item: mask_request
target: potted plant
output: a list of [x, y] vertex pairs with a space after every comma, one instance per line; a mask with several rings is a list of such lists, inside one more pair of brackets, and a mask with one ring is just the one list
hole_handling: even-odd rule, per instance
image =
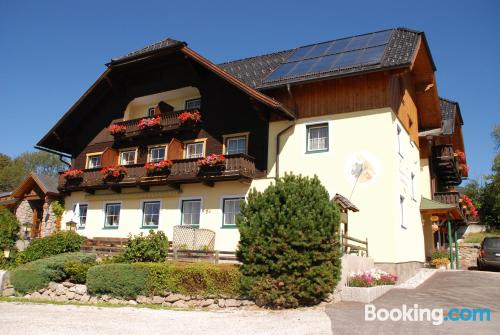
[[124, 125], [114, 124], [109, 127], [108, 128], [109, 133], [115, 137], [119, 137], [124, 135], [126, 133], [127, 127]]
[[103, 177], [103, 181], [105, 182], [114, 181], [112, 182], [117, 182], [123, 179], [125, 175], [127, 175], [128, 171], [127, 170], [124, 166], [114, 166], [112, 167], [104, 167], [100, 172]]
[[198, 123], [201, 122], [201, 113], [197, 111], [185, 111], [178, 116], [178, 119], [181, 125], [193, 125]]
[[161, 118], [158, 114], [158, 116], [150, 118], [144, 118], [140, 120], [138, 127], [139, 129], [144, 131], [157, 129], [161, 128]]
[[225, 167], [225, 155], [211, 154], [204, 158], [197, 161], [197, 165], [202, 172], [214, 172], [218, 173], [223, 171]]
[[170, 173], [171, 168], [173, 164], [171, 160], [161, 160], [163, 161], [147, 163], [145, 165], [146, 172], [148, 176], [166, 175]]
[[443, 249], [439, 249], [434, 251], [433, 250], [431, 257], [431, 264], [437, 268], [440, 269], [446, 269], [448, 268], [450, 263], [449, 258], [449, 254], [447, 250]]
[[466, 164], [466, 157], [464, 152], [459, 150], [456, 150], [454, 156], [458, 158], [460, 164]]
[[79, 184], [82, 182], [84, 173], [83, 170], [77, 169], [71, 169], [71, 168], [62, 173], [62, 177], [64, 178], [67, 185], [72, 184]]

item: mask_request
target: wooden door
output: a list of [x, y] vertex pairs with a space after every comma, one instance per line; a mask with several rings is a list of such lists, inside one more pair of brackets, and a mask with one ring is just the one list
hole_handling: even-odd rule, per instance
[[169, 144], [168, 143], [167, 154], [167, 159], [172, 160], [183, 159], [183, 154], [184, 146], [182, 142], [174, 138], [173, 138]]

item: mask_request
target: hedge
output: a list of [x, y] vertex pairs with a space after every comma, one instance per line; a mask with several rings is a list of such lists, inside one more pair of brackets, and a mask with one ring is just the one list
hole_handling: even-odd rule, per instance
[[146, 269], [123, 263], [124, 264], [104, 264], [95, 266], [89, 269], [87, 273], [87, 287], [90, 293], [100, 295], [109, 295], [122, 298], [132, 299], [143, 293], [145, 288], [148, 275]]
[[167, 262], [165, 263], [137, 263], [133, 264], [135, 267], [147, 270], [148, 276], [145, 288], [145, 293], [152, 295], [157, 295], [167, 292], [178, 293], [188, 295], [199, 295], [204, 296], [213, 295], [240, 296], [240, 275], [238, 266], [227, 264], [216, 265], [207, 263], [189, 263]]
[[71, 231], [61, 231], [46, 237], [32, 241], [26, 249], [18, 254], [16, 260], [17, 263], [22, 264], [35, 261], [47, 257], [64, 253], [80, 251], [82, 245], [86, 238]]
[[70, 261], [77, 261], [83, 263], [91, 263], [95, 261], [95, 255], [91, 254], [75, 253], [66, 253], [39, 260], [19, 266], [11, 272], [11, 282], [17, 292], [25, 294], [26, 293], [37, 291], [47, 286], [49, 282], [54, 281], [59, 282], [68, 278], [69, 274], [65, 270], [65, 265]]
[[4, 249], [10, 249], [14, 247], [17, 239], [18, 239], [18, 233], [20, 228], [19, 223], [15, 215], [6, 208], [0, 205], [0, 250], [2, 253]]

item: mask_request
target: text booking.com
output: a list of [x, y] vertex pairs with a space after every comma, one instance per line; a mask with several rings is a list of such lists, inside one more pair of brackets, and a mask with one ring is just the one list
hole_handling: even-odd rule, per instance
[[384, 308], [378, 308], [372, 304], [366, 304], [365, 306], [364, 313], [365, 321], [397, 321], [420, 322], [425, 321], [430, 322], [434, 325], [440, 325], [446, 321], [490, 321], [491, 313], [490, 308], [451, 308], [446, 312], [441, 308], [436, 308], [432, 309], [419, 307], [419, 305], [415, 304], [411, 307], [404, 304], [399, 308], [394, 308], [390, 309]]

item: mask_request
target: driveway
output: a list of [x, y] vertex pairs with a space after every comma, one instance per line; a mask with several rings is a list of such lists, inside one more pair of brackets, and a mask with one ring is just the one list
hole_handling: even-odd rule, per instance
[[309, 334], [313, 335], [331, 334], [331, 321], [321, 308], [293, 310], [287, 311], [239, 311], [217, 312], [160, 310], [127, 307], [119, 308], [107, 308], [84, 306], [0, 302], [0, 335], [37, 335], [41, 334], [60, 335], [72, 335], [89, 334], [96, 335], [141, 334], [169, 335], [180, 334], [184, 335], [197, 334], [208, 335], [223, 334], [234, 335], [281, 334]]
[[[365, 321], [365, 304], [344, 302], [328, 307], [326, 311], [332, 321], [333, 334], [403, 334], [407, 335], [414, 334], [500, 334], [500, 273], [468, 271], [447, 271], [437, 273], [425, 282], [415, 289], [394, 289], [383, 296], [372, 302], [376, 309], [385, 308], [389, 310], [401, 307], [404, 303], [411, 309], [416, 303], [421, 308], [427, 308], [431, 309], [442, 308], [445, 314], [452, 308], [487, 308], [491, 309], [490, 321], [445, 321], [439, 325], [433, 325], [431, 320], [427, 322], [407, 321]], [[397, 312], [393, 315], [397, 318]]]

